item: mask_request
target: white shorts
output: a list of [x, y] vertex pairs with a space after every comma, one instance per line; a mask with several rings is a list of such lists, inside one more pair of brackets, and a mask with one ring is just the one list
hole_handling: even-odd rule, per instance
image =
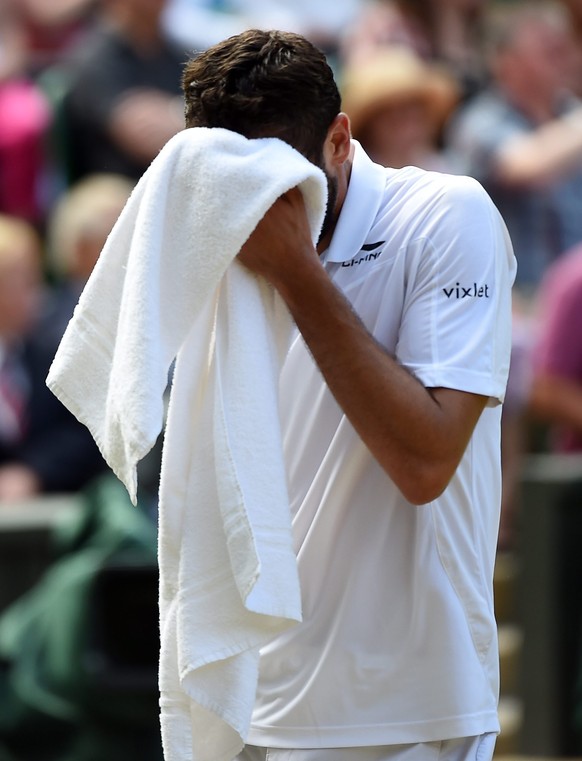
[[492, 761], [496, 739], [496, 733], [489, 733], [479, 736], [424, 743], [399, 745], [330, 749], [294, 749], [262, 748], [247, 745], [234, 761]]

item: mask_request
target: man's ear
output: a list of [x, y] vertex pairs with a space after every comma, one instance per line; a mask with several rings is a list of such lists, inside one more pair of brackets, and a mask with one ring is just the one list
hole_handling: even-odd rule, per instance
[[349, 118], [345, 113], [340, 112], [334, 119], [328, 130], [325, 145], [325, 149], [328, 161], [339, 166], [345, 163], [349, 157], [351, 146], [351, 130]]

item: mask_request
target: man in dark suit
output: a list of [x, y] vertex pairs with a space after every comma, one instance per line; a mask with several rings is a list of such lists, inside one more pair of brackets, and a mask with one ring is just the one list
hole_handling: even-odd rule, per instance
[[88, 432], [47, 389], [45, 380], [60, 337], [50, 321], [40, 317], [43, 292], [40, 245], [32, 228], [26, 223], [12, 217], [0, 216], [0, 501], [22, 499], [41, 493], [77, 491], [107, 467]]

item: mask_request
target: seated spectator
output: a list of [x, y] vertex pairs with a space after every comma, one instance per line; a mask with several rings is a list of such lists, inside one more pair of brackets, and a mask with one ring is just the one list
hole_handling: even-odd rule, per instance
[[58, 115], [66, 138], [65, 172], [70, 182], [97, 172], [114, 172], [137, 180], [167, 140], [184, 127], [181, 87], [181, 76], [185, 52], [166, 39], [161, 22], [166, 0], [102, 0], [102, 16], [93, 36], [67, 64], [68, 86]]
[[438, 146], [442, 127], [458, 100], [459, 90], [454, 80], [429, 63], [425, 63], [411, 51], [401, 47], [385, 47], [359, 62], [355, 61], [344, 69], [342, 81], [343, 108], [350, 117], [353, 137], [359, 141], [373, 160], [385, 166], [396, 168], [412, 165], [426, 169], [446, 171], [448, 166]]
[[569, 13], [571, 25], [575, 40], [574, 61], [572, 88], [575, 93], [582, 98], [582, 0], [559, 0], [567, 9]]
[[549, 447], [556, 452], [582, 452], [582, 244], [565, 254], [549, 268], [540, 286], [537, 310], [538, 333], [533, 356], [533, 378], [530, 399], [530, 409], [535, 416], [549, 425]]
[[22, 220], [0, 215], [0, 501], [29, 498], [40, 493], [76, 491], [107, 468], [89, 433], [48, 390], [45, 380], [57, 346], [52, 337], [52, 330], [45, 331], [41, 313], [43, 290], [40, 243], [32, 227]]
[[203, 50], [233, 35], [241, 32], [249, 26], [247, 20], [231, 8], [230, 3], [215, 2], [215, 0], [168, 0], [162, 18], [162, 22], [164, 29], [171, 39], [188, 50]]
[[29, 71], [35, 79], [48, 67], [58, 63], [74, 45], [79, 44], [92, 27], [94, 17], [99, 0], [40, 0], [12, 0], [17, 3], [27, 41], [29, 64]]
[[302, 34], [330, 55], [336, 53], [343, 30], [353, 22], [364, 3], [364, 0], [305, 0], [230, 0], [230, 5], [248, 20], [249, 26], [264, 28], [278, 28]]
[[52, 322], [54, 340], [59, 341], [73, 312], [74, 308], [104, 245], [107, 237], [123, 208], [134, 186], [133, 181], [121, 175], [107, 174], [97, 174], [87, 176], [75, 184], [58, 198], [49, 216], [47, 228], [47, 263], [50, 276], [56, 282], [45, 320]]
[[[60, 196], [48, 220], [47, 241], [47, 262], [50, 275], [55, 284], [43, 321], [43, 333], [51, 345], [57, 346], [109, 234], [131, 193], [135, 183], [122, 175], [106, 174], [95, 174], [83, 178]], [[157, 508], [157, 497], [162, 441], [161, 437], [155, 447], [139, 464], [139, 480], [141, 497], [153, 514]]]
[[453, 121], [448, 138], [449, 147], [458, 163], [458, 171], [472, 175], [482, 182], [500, 210], [510, 232], [518, 262], [517, 287], [524, 292], [534, 291], [548, 265], [564, 251], [582, 240], [582, 216], [580, 202], [582, 195], [582, 104], [567, 88], [572, 76], [572, 37], [568, 14], [559, 3], [544, 2], [510, 4], [496, 15], [490, 35], [492, 84], [465, 106]]
[[349, 26], [358, 13], [365, 0], [279, 0], [200, 0], [169, 0], [164, 22], [172, 37], [178, 40], [189, 49], [205, 49], [225, 38], [251, 28], [271, 29], [277, 28], [302, 34], [333, 56], [337, 51], [339, 41], [344, 29]]
[[425, 60], [437, 61], [459, 82], [462, 98], [468, 98], [483, 85], [485, 70], [482, 46], [482, 21], [487, 2], [482, 0], [371, 0], [362, 4], [360, 12], [354, 21], [347, 27], [342, 39], [341, 56], [345, 64], [367, 57], [372, 52], [385, 46], [401, 45], [411, 50]]
[[28, 75], [28, 55], [26, 35], [15, 3], [10, 0], [0, 0], [0, 195], [0, 213], [19, 216], [36, 223], [41, 220], [43, 209], [41, 189], [45, 167], [44, 142], [50, 123], [50, 112], [48, 104], [41, 91]]

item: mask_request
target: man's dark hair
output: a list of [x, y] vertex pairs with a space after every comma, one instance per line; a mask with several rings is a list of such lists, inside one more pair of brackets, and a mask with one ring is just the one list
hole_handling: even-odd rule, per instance
[[312, 161], [319, 162], [328, 128], [341, 109], [341, 99], [332, 71], [323, 53], [300, 35], [279, 31], [249, 30], [218, 43], [191, 60], [185, 66], [182, 82], [185, 100], [186, 127], [222, 127], [239, 133], [249, 138], [276, 136], [289, 143]]

